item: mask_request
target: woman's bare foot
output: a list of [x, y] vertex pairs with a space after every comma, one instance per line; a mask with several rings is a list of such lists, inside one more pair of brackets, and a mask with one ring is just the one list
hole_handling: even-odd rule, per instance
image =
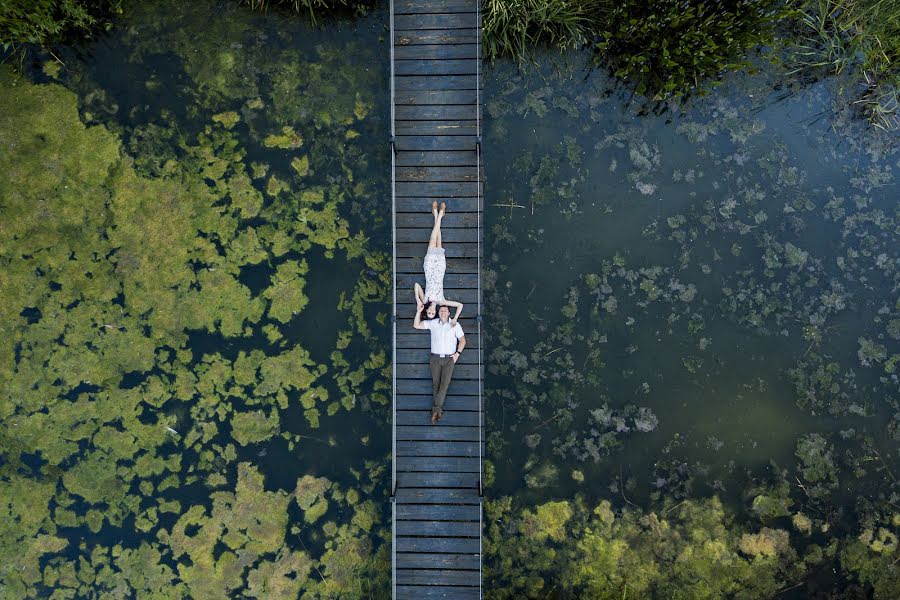
[[439, 215], [441, 217], [443, 217], [446, 211], [446, 203], [442, 201], [440, 204], [440, 208]]
[[438, 217], [438, 205], [437, 201], [433, 201], [432, 204], [432, 213], [434, 217]]

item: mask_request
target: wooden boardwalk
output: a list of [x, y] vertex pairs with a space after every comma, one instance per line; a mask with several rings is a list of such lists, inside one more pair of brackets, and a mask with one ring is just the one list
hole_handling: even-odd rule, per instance
[[[393, 532], [393, 598], [481, 599], [482, 459], [484, 445], [482, 401], [482, 365], [480, 320], [481, 220], [482, 196], [480, 172], [480, 23], [479, 0], [391, 0], [392, 186], [394, 225], [394, 410], [392, 500]], [[456, 366], [439, 425], [429, 425], [432, 385], [429, 367], [430, 333], [412, 328], [415, 305], [412, 287], [417, 280], [424, 285], [423, 264], [432, 222], [430, 207], [432, 200], [447, 201], [448, 212], [443, 221], [442, 236], [447, 258], [445, 297], [465, 303], [461, 320], [468, 344]]]

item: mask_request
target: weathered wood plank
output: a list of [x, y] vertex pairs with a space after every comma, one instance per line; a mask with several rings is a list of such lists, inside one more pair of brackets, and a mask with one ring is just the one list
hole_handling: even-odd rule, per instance
[[[405, 212], [421, 212], [423, 209], [428, 212], [428, 208], [435, 198], [409, 197], [396, 198], [396, 210], [398, 213]], [[453, 212], [479, 212], [479, 199], [476, 197], [457, 197], [452, 199]], [[484, 198], [481, 198], [481, 204], [484, 205]]]
[[[397, 149], [403, 151], [474, 150], [476, 143], [476, 137], [473, 135], [399, 135], [395, 137], [395, 144]], [[474, 192], [470, 195], [475, 196]]]
[[[477, 70], [476, 61], [471, 59], [411, 59], [407, 60], [394, 60], [395, 76], [432, 75], [467, 75], [476, 74]], [[474, 105], [470, 108], [474, 111]]]
[[[445, 409], [443, 417], [439, 423], [443, 427], [456, 427], [463, 426], [478, 427], [479, 423], [479, 415], [477, 411], [467, 411], [459, 410], [457, 406], [452, 411], [445, 400]], [[430, 425], [430, 410], [400, 410], [398, 406], [396, 421], [398, 426], [416, 425], [417, 426]]]
[[[466, 181], [473, 182], [478, 180], [478, 170], [474, 167], [446, 166], [430, 166], [428, 167], [396, 167], [395, 174], [397, 181], [419, 181], [442, 182], [453, 182]], [[421, 215], [432, 218], [432, 214], [422, 212]]]
[[[422, 348], [426, 349], [430, 348], [430, 335], [428, 331], [416, 330], [411, 325], [413, 316], [408, 318], [409, 329], [407, 330], [401, 321], [398, 325], [399, 332], [397, 335], [397, 348]], [[470, 332], [466, 332], [466, 351], [477, 349], [480, 343], [480, 336], [474, 331]], [[398, 319], [403, 320], [402, 314]], [[466, 302], [464, 299], [460, 301]], [[403, 332], [408, 331], [408, 333]]]
[[[410, 228], [431, 228], [433, 220], [432, 214], [412, 213], [397, 213], [395, 223], [396, 227]], [[442, 222], [442, 230], [454, 228], [466, 228], [477, 227], [478, 219], [478, 213], [464, 213], [454, 212], [446, 214]], [[418, 271], [422, 272], [421, 260]]]
[[[479, 474], [479, 459], [475, 457], [396, 457], [397, 472], [427, 472], [431, 473], [442, 472], [454, 472]], [[452, 518], [456, 519], [463, 518], [456, 516], [430, 516], [426, 518], [443, 519]], [[478, 520], [477, 512], [473, 519]], [[408, 516], [405, 518], [418, 518], [412, 516]]]
[[476, 196], [480, 185], [476, 182], [408, 182], [398, 181], [395, 185], [396, 196], [432, 197], [445, 199], [460, 196]]
[[[481, 515], [481, 505], [452, 505], [438, 504], [432, 505], [410, 504], [396, 504], [396, 517], [398, 521], [403, 520], [446, 520], [468, 522], [478, 522]], [[478, 460], [476, 459], [455, 459], [459, 460]]]
[[[404, 60], [446, 60], [450, 59], [461, 60], [477, 60], [476, 44], [437, 44], [403, 45], [395, 46], [394, 53], [395, 59]], [[451, 101], [445, 103], [452, 104], [466, 104], [475, 102], [475, 94], [473, 93], [470, 101]], [[428, 102], [432, 105], [436, 102]]]
[[477, 117], [477, 107], [473, 104], [451, 104], [447, 105], [400, 105], [395, 107], [395, 120], [398, 122], [406, 120], [413, 121], [460, 121], [475, 120]]
[[[449, 487], [458, 488], [478, 488], [479, 473], [456, 473], [420, 472], [399, 472], [397, 475], [398, 488], [407, 488], [411, 487], [422, 488], [434, 487], [445, 488]], [[464, 535], [459, 532], [450, 535]]]
[[[447, 258], [447, 273], [478, 273], [478, 262], [476, 258]], [[421, 258], [398, 258], [396, 262], [396, 273], [414, 273], [423, 276], [423, 262]]]
[[396, 573], [396, 580], [399, 585], [433, 585], [478, 586], [480, 579], [480, 571], [454, 570], [400, 569]]
[[469, 427], [459, 426], [449, 427], [425, 425], [398, 425], [396, 428], [398, 440], [411, 441], [479, 441], [480, 437], [480, 429], [477, 427]]
[[[446, 273], [444, 277], [444, 287], [448, 289], [460, 289], [477, 288], [479, 276], [478, 274], [452, 273]], [[411, 290], [416, 282], [420, 282], [423, 276], [408, 274], [397, 274], [395, 277], [396, 284], [399, 289], [407, 288]], [[447, 234], [452, 230], [445, 231], [441, 235], [446, 238]], [[466, 230], [455, 230], [461, 232]]]
[[[430, 351], [426, 348], [421, 349], [398, 349], [396, 352], [396, 364], [423, 364], [427, 363], [430, 357]], [[471, 352], [463, 351], [456, 363], [459, 366], [476, 364], [478, 359], [477, 352]], [[463, 330], [466, 331], [465, 325]]]
[[[461, 537], [402, 537], [398, 535], [396, 542], [396, 552], [463, 553], [478, 553], [480, 549], [480, 540], [475, 538]], [[445, 535], [452, 535], [452, 523], [448, 522], [445, 526]]]
[[477, 42], [478, 28], [458, 29], [430, 30], [422, 30], [416, 29], [404, 30], [400, 29], [395, 26], [395, 35], [394, 42], [396, 47], [410, 45], [424, 45], [457, 44], [466, 43], [473, 44]]
[[[397, 536], [438, 536], [445, 535], [448, 525], [454, 528], [449, 535], [452, 537], [471, 537], [478, 538], [481, 534], [481, 528], [479, 523], [470, 521], [423, 520], [398, 520], [397, 525]], [[463, 476], [470, 477], [474, 474], [450, 474], [456, 476]]]
[[[478, 230], [470, 228], [462, 229], [461, 228], [442, 230], [441, 236], [445, 252], [458, 243], [469, 243], [476, 244], [478, 237]], [[396, 241], [399, 243], [405, 243], [418, 242], [426, 245], [425, 249], [427, 252], [427, 245], [430, 235], [430, 228], [396, 228]], [[445, 284], [445, 288], [452, 287]], [[441, 196], [435, 196], [437, 199]]]
[[395, 31], [408, 30], [436, 30], [479, 28], [478, 15], [473, 12], [468, 13], [443, 13], [421, 14], [403, 14], [394, 16], [394, 23]]
[[[457, 456], [476, 457], [479, 455], [478, 448], [478, 442], [431, 442], [397, 441], [397, 456]], [[412, 501], [408, 499], [404, 501]]]
[[442, 91], [451, 90], [455, 91], [468, 90], [475, 90], [477, 86], [476, 76], [472, 75], [442, 76], [402, 76], [395, 77], [395, 94], [400, 94], [410, 91]]
[[[428, 236], [426, 235], [424, 240], [418, 240], [407, 242], [399, 240], [396, 246], [396, 257], [414, 257], [423, 258], [427, 250], [427, 244]], [[457, 242], [445, 247], [444, 248], [446, 258], [458, 258], [477, 257], [478, 253], [478, 243], [463, 243]], [[466, 300], [459, 300], [465, 303]]]
[[[480, 556], [476, 554], [443, 554], [409, 553], [397, 553], [397, 569], [430, 569], [477, 570], [480, 566]], [[411, 593], [410, 598], [421, 598]], [[451, 595], [447, 598], [456, 597]], [[416, 590], [425, 588], [416, 588]]]
[[[427, 394], [405, 394], [397, 396], [397, 411], [414, 410], [430, 411], [433, 400], [430, 389]], [[471, 411], [478, 415], [478, 396], [448, 394], [445, 399], [445, 412]]]
[[472, 0], [395, 0], [394, 5], [394, 14], [417, 14], [440, 13], [473, 12], [475, 6]]
[[396, 121], [395, 126], [395, 132], [397, 136], [452, 136], [456, 137], [465, 136], [477, 136], [477, 126], [473, 116], [471, 120], [432, 120], [426, 121], [414, 120]]
[[457, 586], [427, 586], [405, 585], [398, 585], [396, 588], [396, 600], [434, 600], [438, 599], [447, 600], [478, 600], [482, 597], [480, 587], [475, 586], [471, 587]]
[[397, 167], [416, 166], [465, 166], [474, 167], [477, 163], [478, 156], [474, 150], [466, 150], [464, 151], [438, 151], [434, 152], [422, 151], [398, 151], [395, 160]]
[[[481, 500], [476, 489], [445, 488], [401, 488], [396, 491], [395, 497], [398, 504], [458, 504], [479, 505]], [[429, 447], [436, 443], [429, 443]], [[453, 443], [459, 445], [463, 443]]]
[[[423, 379], [432, 380], [429, 366], [427, 362], [420, 364], [397, 364], [393, 366], [398, 378], [411, 379]], [[451, 383], [452, 390], [454, 382], [478, 379], [479, 371], [478, 365], [468, 364], [457, 364], [454, 368]]]

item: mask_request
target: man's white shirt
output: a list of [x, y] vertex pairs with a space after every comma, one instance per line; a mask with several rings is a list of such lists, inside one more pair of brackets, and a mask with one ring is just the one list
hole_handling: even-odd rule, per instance
[[461, 326], [458, 322], [455, 326], [450, 326], [450, 320], [443, 324], [438, 317], [434, 319], [425, 320], [424, 324], [431, 332], [431, 351], [433, 354], [450, 355], [457, 351], [457, 340], [465, 336]]

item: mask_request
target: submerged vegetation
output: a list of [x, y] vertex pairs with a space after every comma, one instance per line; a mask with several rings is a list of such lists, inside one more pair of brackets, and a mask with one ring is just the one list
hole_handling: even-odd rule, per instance
[[[116, 596], [174, 598], [318, 598], [378, 596], [387, 586], [383, 454], [345, 463], [342, 471], [321, 476], [323, 449], [335, 446], [330, 416], [351, 410], [375, 412], [387, 401], [385, 310], [389, 257], [371, 247], [377, 227], [363, 207], [382, 185], [381, 175], [363, 177], [367, 163], [360, 146], [360, 132], [383, 126], [373, 118], [381, 74], [377, 70], [341, 64], [342, 47], [318, 48], [289, 45], [273, 56], [251, 30], [252, 12], [214, 19], [212, 4], [167, 2], [132, 10], [133, 23], [107, 40], [116, 50], [101, 66], [37, 72], [52, 83], [35, 84], [4, 66], [0, 71], [0, 251], [3, 341], [0, 345], [0, 589], [4, 598]], [[331, 261], [352, 275], [332, 296], [310, 307], [309, 296]], [[98, 83], [112, 73], [142, 81], [142, 101], [132, 106]], [[144, 72], [145, 58], [172, 52], [184, 70]], [[286, 40], [309, 33], [299, 26], [270, 32]], [[209, 65], [242, 65], [240, 73]], [[358, 230], [359, 214], [367, 215], [367, 229]], [[372, 50], [350, 41], [363, 57]], [[299, 323], [317, 321], [315, 332]]]

